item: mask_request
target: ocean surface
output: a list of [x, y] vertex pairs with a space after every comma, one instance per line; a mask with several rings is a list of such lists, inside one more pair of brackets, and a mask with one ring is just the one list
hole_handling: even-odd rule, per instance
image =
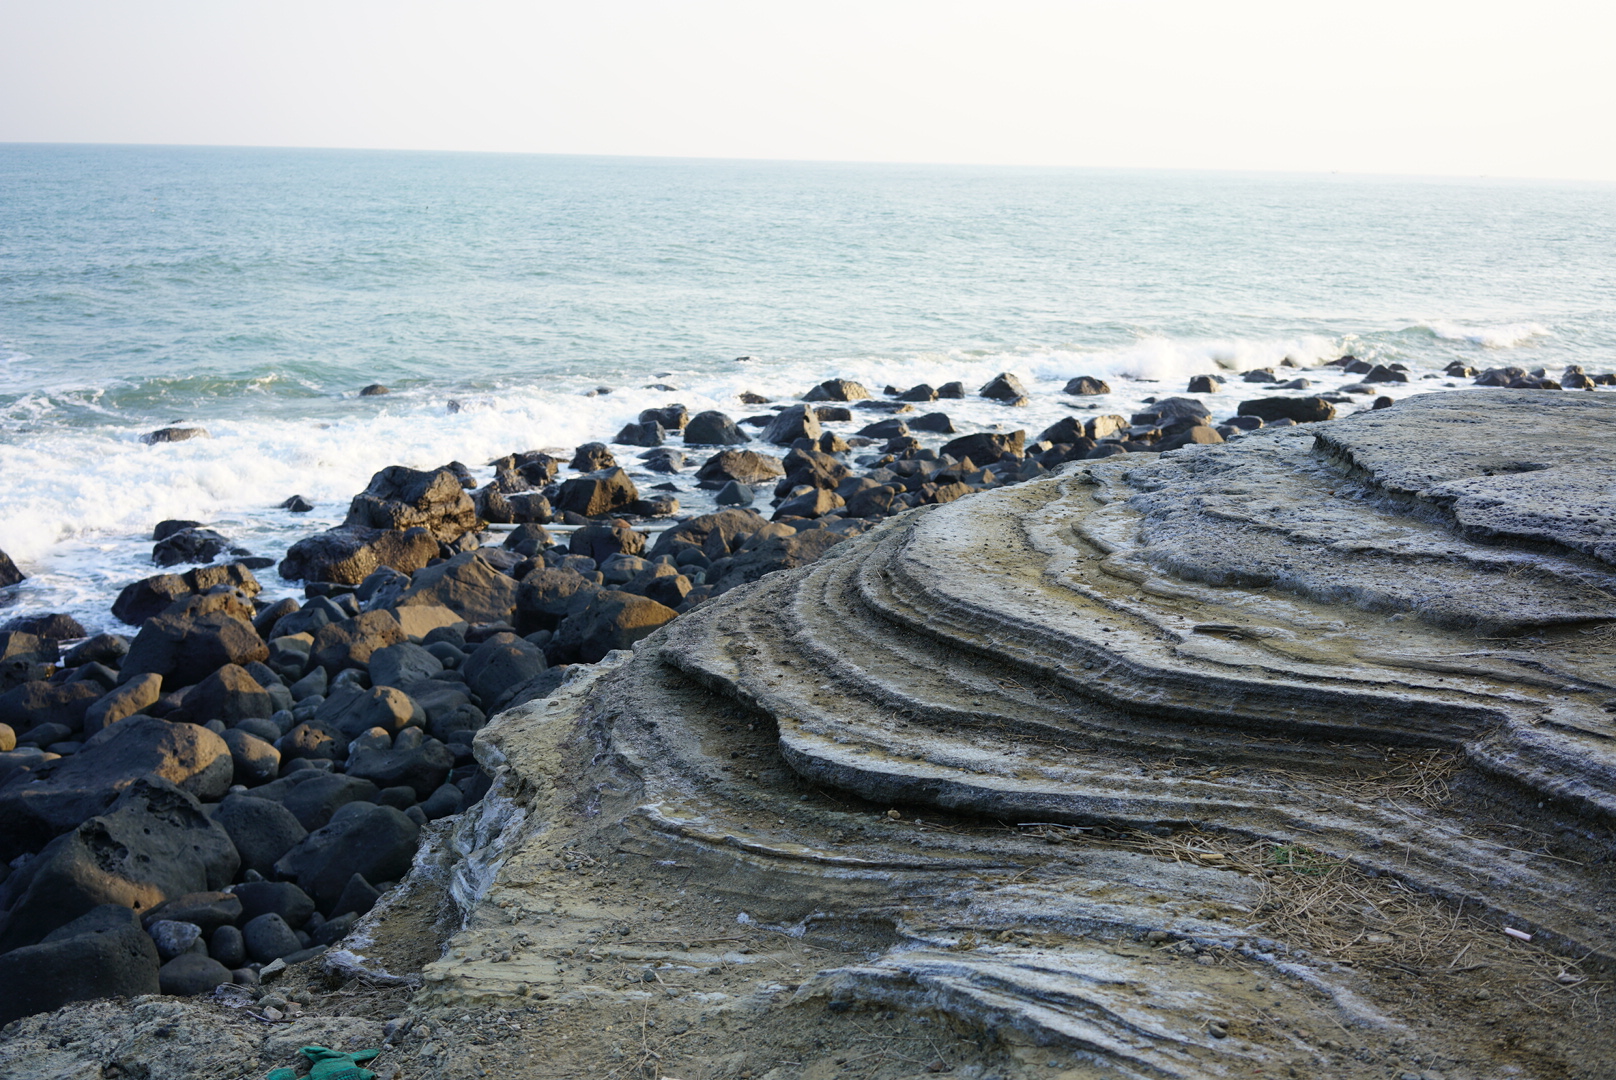
[[[739, 390], [792, 399], [831, 375], [880, 386], [964, 380], [970, 390], [1007, 369], [1034, 390], [1035, 405], [1018, 411], [978, 400], [942, 403], [960, 427], [1042, 427], [1073, 410], [1056, 392], [1073, 375], [1102, 376], [1115, 392], [1092, 404], [1126, 414], [1147, 396], [1183, 392], [1191, 374], [1356, 356], [1409, 365], [1414, 380], [1392, 395], [1446, 388], [1445, 364], [1616, 371], [1616, 185], [1538, 182], [259, 149], [0, 145], [0, 545], [31, 578], [4, 598], [0, 617], [68, 610], [93, 629], [117, 627], [106, 609], [120, 586], [150, 573], [150, 528], [165, 517], [204, 520], [255, 553], [278, 558], [292, 540], [340, 520], [350, 497], [387, 463], [429, 467], [457, 459], [477, 468], [504, 452], [608, 439], [643, 408], [675, 401], [745, 417]], [[213, 438], [148, 447], [141, 434], [172, 423], [206, 426]], [[1236, 380], [1206, 400], [1222, 417], [1262, 390]], [[300, 517], [275, 508], [294, 492], [318, 504]], [[1329, 370], [1300, 372], [1326, 391], [1348, 380]], [[392, 388], [387, 396], [357, 396], [371, 382]], [[268, 569], [266, 592], [292, 591]]]

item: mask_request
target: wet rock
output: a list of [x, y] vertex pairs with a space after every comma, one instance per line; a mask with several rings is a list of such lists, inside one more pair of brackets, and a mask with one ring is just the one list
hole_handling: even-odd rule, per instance
[[939, 396], [937, 390], [928, 384], [923, 383], [904, 391], [897, 395], [898, 400], [908, 402], [929, 402], [937, 400]]
[[155, 430], [142, 436], [141, 441], [149, 445], [186, 441], [197, 438], [212, 438], [206, 428], [196, 427], [188, 427], [172, 426]]
[[352, 875], [358, 872], [368, 880], [391, 881], [401, 878], [409, 869], [414, 855], [419, 829], [415, 822], [394, 808], [354, 802], [339, 809], [328, 824], [313, 832], [277, 863], [277, 873], [292, 880], [314, 899], [321, 912], [329, 914]]
[[965, 395], [964, 385], [960, 382], [954, 381], [938, 386], [937, 395], [939, 399], [963, 399]]
[[314, 510], [314, 505], [311, 501], [300, 495], [293, 495], [280, 504], [280, 508], [293, 513], [306, 513]]
[[785, 471], [779, 459], [769, 455], [744, 450], [738, 451], [721, 451], [711, 457], [701, 466], [696, 475], [701, 487], [712, 489], [720, 488], [730, 482], [748, 485], [762, 484], [785, 475]]
[[[447, 468], [428, 471], [415, 470], [396, 465], [387, 467], [374, 475], [364, 491], [353, 498], [343, 525], [358, 530], [373, 529], [401, 533], [417, 528], [425, 528], [436, 541], [447, 543], [479, 527], [474, 507], [455, 472]], [[386, 560], [378, 561], [407, 572], [413, 572]]]
[[978, 395], [1010, 405], [1026, 405], [1031, 399], [1024, 386], [1015, 375], [1008, 373], [1000, 373], [978, 390]]
[[0, 630], [25, 632], [48, 640], [66, 640], [86, 637], [86, 630], [76, 619], [65, 613], [49, 614], [12, 619], [0, 626]]
[[736, 553], [717, 584], [721, 592], [758, 579], [768, 574], [805, 565], [816, 560], [827, 550], [845, 539], [842, 535], [823, 529], [815, 529], [807, 532], [784, 536], [767, 537], [753, 547], [749, 542]]
[[160, 992], [158, 951], [131, 908], [113, 904], [94, 908], [52, 931], [42, 942], [0, 953], [0, 1027], [24, 1016], [54, 1010], [70, 1003], [108, 997], [132, 997]]
[[1136, 425], [1164, 426], [1181, 421], [1204, 424], [1210, 423], [1212, 411], [1197, 399], [1182, 397], [1171, 397], [1145, 406], [1140, 413], [1134, 415], [1131, 422]]
[[645, 535], [622, 525], [602, 522], [592, 524], [574, 531], [569, 539], [568, 548], [571, 555], [587, 557], [601, 564], [610, 557], [618, 554], [637, 555], [645, 550], [646, 539]]
[[380, 566], [387, 566], [407, 574], [422, 568], [439, 553], [438, 541], [427, 528], [415, 528], [400, 532], [356, 526], [341, 526], [295, 542], [278, 568], [282, 578], [356, 585]]
[[616, 461], [607, 445], [599, 442], [591, 442], [580, 445], [576, 450], [569, 467], [580, 472], [594, 472], [616, 468]]
[[686, 461], [686, 456], [679, 451], [665, 447], [661, 447], [642, 458], [645, 468], [649, 471], [668, 474], [677, 473], [682, 469]]
[[1081, 376], [1069, 380], [1063, 388], [1062, 392], [1068, 395], [1077, 396], [1094, 396], [1108, 394], [1112, 392], [1108, 384], [1099, 379], [1085, 376]]
[[662, 445], [666, 437], [666, 431], [660, 423], [653, 420], [625, 425], [612, 440], [615, 444], [645, 447], [656, 447]]
[[845, 506], [844, 500], [832, 490], [814, 488], [806, 492], [786, 500], [775, 510], [774, 519], [791, 518], [817, 518]]
[[692, 418], [684, 430], [684, 441], [686, 446], [710, 445], [740, 445], [751, 441], [750, 437], [740, 430], [731, 418], [719, 411], [705, 411]]
[[803, 396], [803, 400], [809, 402], [831, 401], [846, 402], [870, 398], [870, 391], [859, 383], [843, 379], [830, 379], [816, 386]]
[[619, 468], [610, 468], [603, 471], [568, 480], [563, 483], [555, 500], [556, 510], [578, 514], [584, 517], [597, 517], [623, 509], [639, 498], [639, 493], [626, 471]]
[[25, 776], [14, 776], [0, 785], [0, 859], [8, 860], [25, 851], [37, 851], [51, 839], [110, 809], [126, 790], [134, 790], [146, 776], [155, 776], [201, 798], [218, 799], [231, 783], [232, 763], [225, 741], [206, 728], [135, 715], [87, 738], [77, 753], [36, 768]]
[[[1224, 380], [1219, 376], [1207, 374], [1194, 376], [1189, 380], [1187, 392], [1191, 394], [1207, 394], [1219, 392], [1222, 388]], [[1253, 381], [1248, 378], [1246, 381]]]
[[14, 562], [4, 551], [0, 551], [0, 588], [16, 585], [27, 578], [17, 567]]
[[756, 496], [751, 487], [732, 480], [725, 483], [717, 492], [714, 497], [715, 502], [721, 506], [731, 506], [744, 507], [752, 505]]
[[1320, 397], [1298, 398], [1276, 397], [1255, 400], [1241, 403], [1238, 409], [1239, 416], [1254, 416], [1269, 424], [1279, 420], [1290, 420], [1296, 423], [1305, 423], [1331, 420], [1336, 417], [1336, 410], [1334, 405]]
[[1363, 383], [1379, 383], [1408, 382], [1408, 378], [1405, 372], [1393, 367], [1376, 364], [1367, 372], [1363, 373]]
[[961, 461], [968, 459], [979, 466], [995, 463], [1005, 455], [1021, 457], [1025, 442], [1025, 432], [1019, 430], [1006, 434], [983, 432], [957, 438], [944, 445], [940, 453]]
[[681, 404], [672, 404], [666, 406], [642, 410], [637, 419], [642, 424], [654, 422], [668, 431], [682, 431], [688, 423], [689, 415], [685, 406]]
[[945, 434], [952, 434], [956, 430], [947, 414], [939, 412], [935, 412], [922, 415], [908, 422], [910, 428], [915, 431]]
[[819, 422], [811, 407], [804, 405], [795, 405], [778, 412], [759, 437], [764, 441], [775, 444], [788, 446], [800, 439], [817, 440], [821, 433]]
[[1193, 425], [1180, 432], [1166, 436], [1155, 444], [1155, 449], [1159, 452], [1165, 452], [1189, 445], [1210, 445], [1224, 442], [1223, 436], [1215, 429], [1207, 425]]
[[141, 910], [167, 899], [195, 892], [220, 889], [234, 877], [240, 861], [225, 831], [209, 819], [194, 797], [164, 780], [148, 776], [128, 785], [105, 814], [95, 816], [55, 839], [6, 882], [3, 895], [5, 909], [0, 918], [0, 952], [40, 940], [46, 933], [103, 904], [115, 903]]
[[183, 564], [209, 563], [225, 552], [234, 550], [238, 554], [246, 553], [233, 548], [229, 539], [214, 530], [197, 527], [175, 531], [162, 538], [153, 548], [152, 561], [155, 565], [166, 567]]
[[381, 384], [369, 384], [360, 389], [358, 393], [360, 397], [379, 396], [387, 395], [391, 392], [389, 388]]

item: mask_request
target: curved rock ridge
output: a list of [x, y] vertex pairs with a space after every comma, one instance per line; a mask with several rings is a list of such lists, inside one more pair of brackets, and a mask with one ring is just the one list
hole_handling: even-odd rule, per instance
[[[723, 594], [541, 700], [500, 716], [477, 739], [496, 792], [457, 840], [466, 928], [428, 973], [429, 995], [449, 1004], [541, 991], [564, 1003], [614, 993], [554, 958], [569, 936], [611, 920], [555, 883], [582, 860], [634, 875], [637, 887], [688, 901], [655, 936], [664, 945], [715, 940], [709, 902], [818, 948], [778, 1007], [888, 1008], [946, 1015], [977, 1036], [1066, 1048], [1103, 1076], [1235, 1076], [1286, 1066], [1359, 1076], [1347, 1058], [1331, 1059], [1315, 1027], [1347, 1031], [1364, 1068], [1394, 1060], [1412, 1028], [1451, 1062], [1497, 1064], [1510, 1058], [1490, 1033], [1504, 1021], [1450, 987], [1451, 971], [1506, 970], [1527, 946], [1571, 988], [1615, 963], [1616, 677], [1610, 653], [1616, 589], [1599, 525], [1616, 505], [1616, 411], [1594, 400], [1515, 391], [1435, 395], [1324, 426], [1268, 430], [1232, 443], [1073, 464], [1055, 476], [898, 516], [808, 565]], [[1275, 882], [1295, 872], [1340, 882], [1334, 915], [1279, 903]], [[1610, 1039], [1576, 1023], [1564, 1012], [1566, 1054]], [[1425, 931], [1376, 922], [1392, 909], [1426, 912]], [[1334, 947], [1313, 930], [1354, 921]]]

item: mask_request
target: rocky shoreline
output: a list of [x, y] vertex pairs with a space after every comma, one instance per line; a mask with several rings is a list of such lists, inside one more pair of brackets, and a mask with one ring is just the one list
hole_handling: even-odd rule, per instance
[[[153, 533], [156, 566], [202, 565], [129, 584], [112, 609], [136, 633], [87, 635], [69, 616], [37, 616], [0, 633], [0, 1024], [95, 997], [204, 994], [226, 985], [263, 1001], [262, 979], [336, 954], [379, 901], [385, 909], [444, 823], [470, 821], [494, 780], [478, 736], [494, 715], [526, 713], [573, 682], [581, 688], [667, 624], [775, 572], [808, 567], [860, 535], [970, 495], [1044, 480], [1067, 465], [1248, 440], [1252, 432], [1332, 420], [1351, 394], [1308, 395], [1306, 380], [1263, 371], [1245, 379], [1285, 393], [1248, 400], [1221, 422], [1195, 397], [1167, 397], [1130, 416], [1083, 414], [1082, 398], [1105, 391], [1097, 379], [1071, 380], [1072, 415], [1030, 439], [1021, 429], [956, 434], [943, 402], [965, 396], [964, 386], [869, 389], [838, 379], [742, 421], [672, 405], [647, 411], [611, 441], [578, 446], [570, 458], [535, 450], [499, 458], [486, 485], [458, 462], [430, 472], [394, 466], [377, 473], [340, 525], [292, 544], [277, 572], [304, 583], [304, 599], [264, 600], [258, 576], [271, 560], [233, 560], [228, 540], [197, 522], [161, 522]], [[844, 753], [802, 733], [784, 741], [795, 773], [878, 802], [926, 802], [893, 776], [867, 781]], [[1506, 370], [1479, 373], [1478, 384], [1532, 390], [1609, 386], [1616, 378]], [[723, 509], [681, 517], [677, 498], [634, 481], [689, 470]], [[1533, 595], [1559, 619], [1609, 617], [1597, 597], [1545, 580]], [[1359, 397], [1407, 381], [1404, 372], [1344, 357], [1333, 365], [1360, 376]], [[1027, 392], [1008, 372], [977, 391], [1013, 410]], [[673, 664], [703, 683], [734, 681], [711, 658]], [[1519, 612], [1484, 628], [1514, 634], [1532, 620]], [[631, 470], [619, 466], [614, 448], [642, 448]], [[1547, 920], [1535, 929], [1569, 941], [1567, 925]], [[0, 554], [0, 588], [22, 577]], [[762, 687], [726, 691], [740, 700], [761, 701]], [[682, 622], [657, 640], [694, 640]], [[1215, 376], [1197, 376], [1188, 391], [1210, 393]]]

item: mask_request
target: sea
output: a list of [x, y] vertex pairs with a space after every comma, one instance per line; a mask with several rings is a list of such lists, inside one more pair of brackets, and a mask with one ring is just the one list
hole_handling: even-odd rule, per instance
[[[1517, 180], [623, 158], [423, 152], [0, 144], [0, 545], [30, 577], [0, 596], [0, 620], [63, 610], [93, 630], [122, 629], [107, 609], [121, 586], [151, 573], [151, 528], [165, 518], [201, 520], [253, 553], [278, 559], [294, 539], [341, 521], [349, 499], [388, 463], [427, 468], [458, 459], [483, 476], [496, 455], [609, 439], [644, 408], [671, 403], [747, 416], [742, 390], [789, 402], [830, 376], [882, 387], [963, 380], [970, 391], [1006, 370], [1032, 390], [1033, 404], [1016, 410], [975, 397], [942, 403], [962, 431], [1024, 427], [1031, 435], [1076, 407], [1058, 391], [1078, 374], [1103, 378], [1113, 392], [1083, 404], [1126, 415], [1148, 398], [1184, 393], [1189, 376], [1293, 364], [1323, 392], [1357, 379], [1321, 365], [1346, 353], [1410, 369], [1391, 397], [1466, 385], [1441, 373], [1454, 359], [1476, 368], [1616, 371], [1616, 185]], [[1262, 390], [1235, 377], [1204, 401], [1221, 417]], [[165, 425], [204, 426], [209, 438], [148, 446], [140, 436]], [[686, 510], [711, 507], [686, 473], [673, 479]], [[269, 596], [299, 592], [271, 569], [259, 573]], [[306, 515], [278, 509], [294, 493], [316, 504]]]

